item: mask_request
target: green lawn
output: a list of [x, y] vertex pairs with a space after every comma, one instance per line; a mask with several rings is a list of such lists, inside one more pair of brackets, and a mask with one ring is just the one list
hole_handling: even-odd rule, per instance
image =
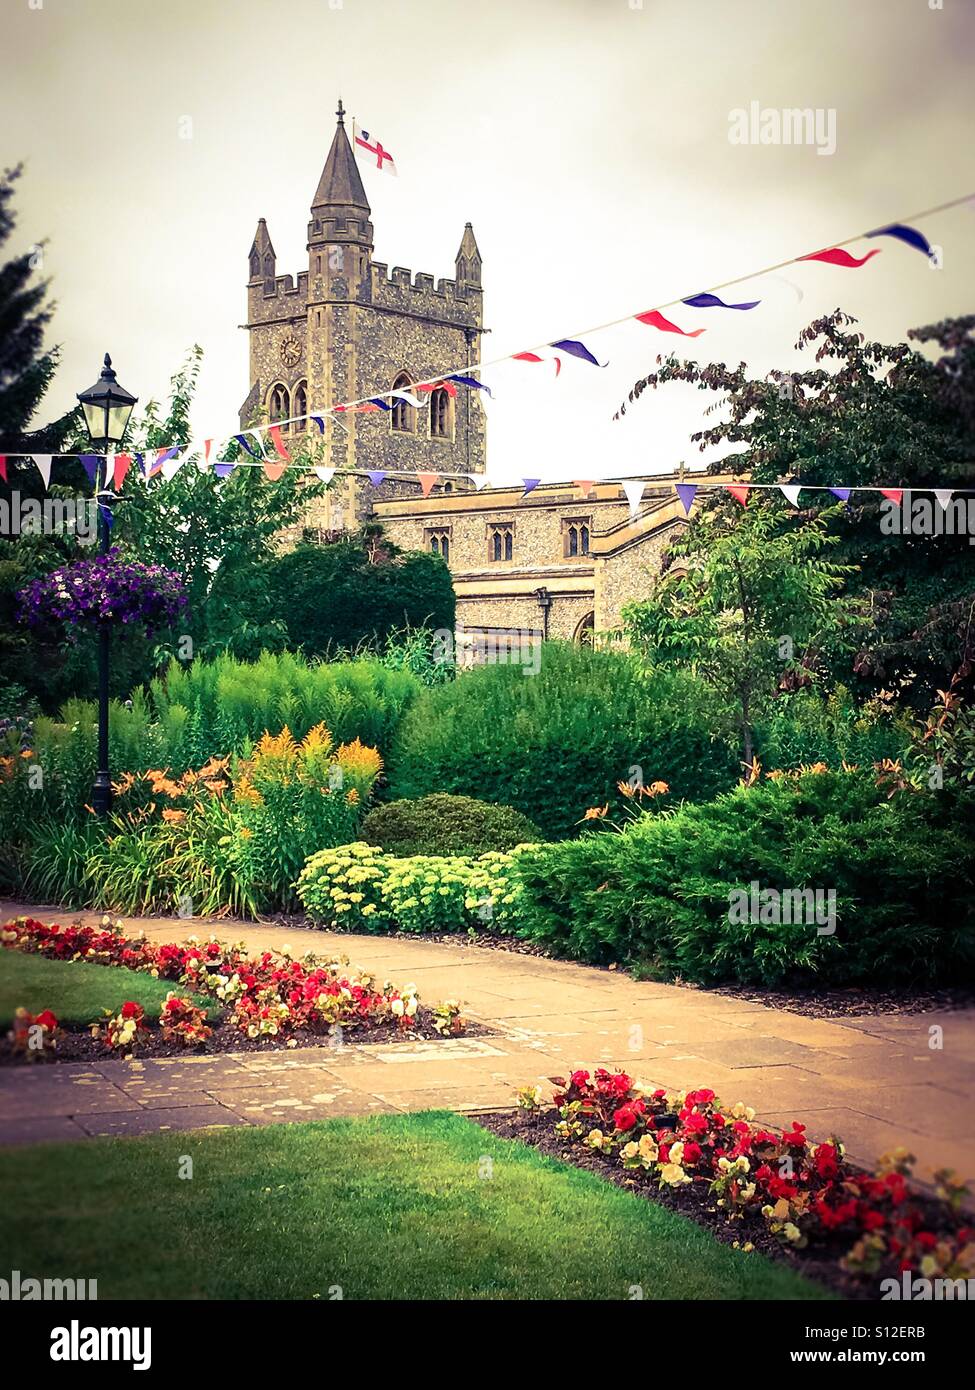
[[[115, 1012], [129, 999], [141, 1003], [148, 1017], [156, 1019], [168, 992], [178, 987], [172, 983], [120, 967], [69, 961], [58, 961], [12, 949], [0, 949], [0, 1028], [8, 1029], [17, 1007], [25, 1007], [32, 1013], [51, 1008], [61, 1024], [71, 1027], [83, 1027], [102, 1018], [103, 1009], [108, 1008]], [[221, 1015], [222, 1006], [202, 996], [193, 996], [197, 1003], [206, 1006], [211, 1021]]]
[[[98, 1298], [329, 1299], [339, 1286], [345, 1299], [439, 1299], [498, 1298], [627, 1300], [637, 1284], [647, 1299], [813, 1299], [827, 1297], [823, 1290], [761, 1256], [724, 1247], [693, 1223], [587, 1173], [546, 1158], [525, 1146], [496, 1138], [460, 1116], [431, 1113], [163, 1135], [0, 1149], [0, 1266], [26, 1275], [98, 1278]], [[193, 1159], [192, 1178], [180, 1179], [179, 1164], [185, 1154]]]

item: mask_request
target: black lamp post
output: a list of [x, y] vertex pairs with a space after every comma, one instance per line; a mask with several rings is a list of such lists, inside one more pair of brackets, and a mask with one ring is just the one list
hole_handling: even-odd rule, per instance
[[[93, 448], [103, 451], [96, 479], [95, 497], [98, 508], [98, 546], [100, 554], [105, 555], [109, 548], [109, 528], [104, 509], [104, 499], [108, 497], [108, 449], [122, 441], [136, 399], [118, 383], [109, 356], [106, 352], [102, 371], [97, 383], [78, 395]], [[92, 805], [98, 815], [108, 815], [112, 797], [108, 744], [109, 668], [110, 623], [105, 619], [99, 623], [98, 680], [98, 748], [97, 767], [92, 796]]]

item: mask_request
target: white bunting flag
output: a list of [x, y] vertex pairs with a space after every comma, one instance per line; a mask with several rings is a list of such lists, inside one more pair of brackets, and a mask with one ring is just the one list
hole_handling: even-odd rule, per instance
[[628, 500], [631, 521], [636, 516], [641, 504], [646, 484], [645, 480], [634, 480], [620, 483]]
[[473, 484], [475, 491], [479, 491], [489, 484], [489, 480], [486, 474], [468, 474], [464, 476], [467, 476]]
[[400, 389], [387, 393], [391, 398], [405, 401], [409, 404], [416, 408], [424, 408], [427, 403], [408, 391]]
[[316, 466], [313, 470], [318, 478], [327, 486], [330, 484], [335, 473], [335, 468]]
[[779, 485], [781, 491], [791, 505], [798, 507], [799, 503], [800, 486], [790, 485]]
[[187, 459], [189, 450], [182, 450], [173, 457], [165, 461], [160, 469], [160, 473], [164, 481], [169, 482]]
[[49, 489], [52, 463], [52, 454], [35, 454], [31, 456], [41, 476], [45, 489]]
[[940, 506], [946, 511], [951, 502], [953, 494], [953, 489], [935, 489], [934, 494]]

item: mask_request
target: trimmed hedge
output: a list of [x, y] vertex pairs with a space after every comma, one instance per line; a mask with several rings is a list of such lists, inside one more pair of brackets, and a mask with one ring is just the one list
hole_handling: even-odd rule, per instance
[[638, 765], [646, 782], [667, 781], [675, 799], [707, 800], [734, 784], [739, 768], [732, 734], [715, 727], [713, 697], [698, 680], [679, 672], [645, 674], [630, 654], [553, 641], [544, 644], [538, 673], [517, 665], [485, 665], [461, 674], [450, 684], [422, 691], [406, 714], [386, 763], [392, 798], [416, 799], [433, 792], [445, 792], [512, 806], [535, 822], [550, 839], [576, 834], [587, 808], [618, 799], [617, 786]]
[[[663, 979], [675, 976], [704, 985], [731, 982], [768, 986], [962, 983], [975, 975], [975, 801], [970, 794], [900, 792], [889, 798], [869, 774], [822, 772], [767, 781], [749, 788], [739, 787], [707, 805], [685, 805], [672, 812], [644, 816], [621, 834], [605, 833], [518, 851], [519, 932], [560, 955], [591, 963], [626, 962]], [[816, 924], [731, 920], [730, 895], [753, 884], [782, 893], [806, 888], [836, 891], [836, 930], [819, 935]]]
[[525, 816], [508, 806], [501, 806], [464, 796], [434, 794], [415, 800], [399, 800], [372, 809], [361, 824], [360, 837], [367, 843], [401, 856], [424, 854], [480, 855], [492, 851], [507, 851], [522, 843], [535, 842], [544, 839], [539, 828]]

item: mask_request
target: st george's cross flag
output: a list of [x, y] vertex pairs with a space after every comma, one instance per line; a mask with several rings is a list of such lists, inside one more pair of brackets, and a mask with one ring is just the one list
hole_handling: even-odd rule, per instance
[[357, 122], [353, 118], [353, 141], [355, 149], [363, 153], [367, 167], [375, 167], [382, 171], [388, 172], [396, 176], [397, 172], [392, 155], [384, 148], [379, 140], [372, 137], [369, 131], [365, 130], [358, 126]]

